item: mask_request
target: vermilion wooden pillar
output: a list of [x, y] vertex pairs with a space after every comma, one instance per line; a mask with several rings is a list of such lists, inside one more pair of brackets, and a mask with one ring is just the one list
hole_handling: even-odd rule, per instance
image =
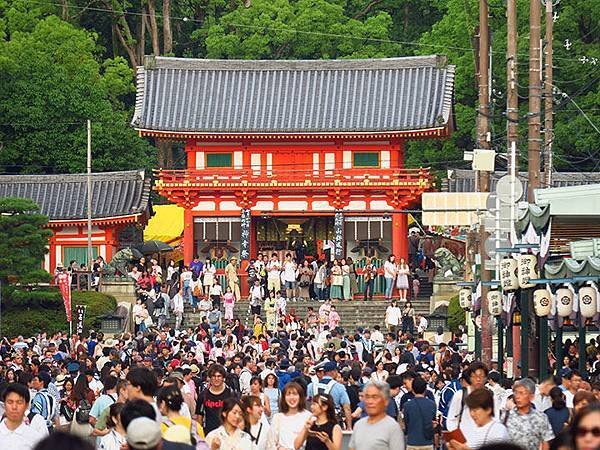
[[402, 257], [408, 262], [408, 218], [407, 214], [399, 213], [394, 213], [391, 215], [392, 219], [392, 252], [396, 257], [396, 262]]
[[187, 265], [193, 260], [194, 252], [194, 228], [193, 215], [191, 209], [186, 208], [184, 212], [184, 220], [183, 243], [184, 249], [183, 247], [184, 264]]

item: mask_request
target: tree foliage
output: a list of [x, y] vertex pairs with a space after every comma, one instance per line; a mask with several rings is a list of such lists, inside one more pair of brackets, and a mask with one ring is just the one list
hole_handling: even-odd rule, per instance
[[47, 217], [36, 212], [40, 209], [33, 200], [7, 197], [0, 199], [0, 280], [5, 284], [9, 282], [25, 284], [50, 281], [50, 274], [40, 268], [47, 250], [48, 240], [52, 233], [44, 228], [48, 221]]
[[11, 8], [7, 17], [8, 39], [0, 43], [0, 114], [0, 141], [3, 147], [0, 157], [0, 167], [6, 173], [51, 173], [80, 172], [85, 170], [87, 133], [86, 120], [92, 120], [92, 145], [93, 169], [97, 171], [118, 170], [151, 166], [153, 149], [129, 127], [130, 113], [129, 109], [134, 93], [133, 71], [122, 57], [98, 61], [95, 35], [77, 28], [53, 15], [39, 19], [31, 12], [31, 23], [24, 19], [24, 13], [17, 14], [18, 8]]
[[[409, 166], [430, 166], [436, 171], [463, 165], [462, 151], [474, 149], [477, 99], [473, 44], [478, 18], [478, 0], [187, 0], [174, 2], [170, 0], [60, 0], [0, 0], [0, 82], [5, 89], [0, 90], [0, 167], [7, 172], [58, 172], [83, 170], [85, 150], [85, 119], [93, 118], [95, 171], [153, 165], [156, 150], [137, 137], [128, 125], [134, 103], [134, 67], [143, 63], [143, 54], [173, 55], [182, 57], [295, 59], [391, 57], [430, 54], [447, 54], [449, 63], [457, 65], [454, 116], [457, 130], [450, 139], [439, 141], [428, 140], [409, 142], [406, 155]], [[600, 127], [600, 1], [571, 0], [558, 3], [555, 25], [555, 121], [554, 144], [556, 168], [564, 170], [591, 170], [598, 167], [597, 131], [593, 127]], [[504, 0], [489, 0], [492, 49], [492, 146], [499, 152], [506, 151], [506, 21]], [[521, 163], [525, 164], [526, 146], [528, 51], [528, 0], [518, 0], [519, 55], [518, 59]], [[157, 142], [160, 165], [179, 164], [163, 143]]]

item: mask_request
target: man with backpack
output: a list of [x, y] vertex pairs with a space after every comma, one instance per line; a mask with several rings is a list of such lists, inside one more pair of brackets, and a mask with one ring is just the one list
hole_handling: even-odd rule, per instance
[[434, 422], [436, 414], [436, 409], [435, 402], [424, 396], [427, 389], [427, 383], [420, 377], [416, 377], [412, 383], [412, 390], [415, 396], [405, 404], [403, 410], [403, 419], [405, 427], [405, 433], [407, 437], [407, 443], [406, 450], [433, 450], [434, 428]]
[[320, 379], [318, 383], [311, 382], [308, 386], [307, 391], [307, 396], [310, 401], [314, 397], [320, 394], [327, 394], [332, 397], [336, 411], [345, 418], [346, 430], [352, 430], [352, 420], [350, 406], [350, 401], [345, 386], [336, 381], [338, 369], [335, 362], [329, 361], [323, 365], [324, 376]]
[[440, 390], [438, 409], [442, 417], [442, 428], [446, 430], [446, 422], [451, 401], [455, 393], [463, 388], [459, 380], [460, 374], [460, 368], [457, 366], [453, 366], [448, 370], [450, 373], [450, 381]]
[[51, 380], [51, 377], [49, 373], [45, 371], [41, 371], [33, 377], [31, 382], [33, 389], [37, 391], [32, 401], [30, 412], [40, 415], [45, 421], [49, 432], [53, 431], [55, 425], [59, 425], [58, 416], [58, 408], [56, 400], [48, 391], [48, 386]]
[[160, 293], [154, 301], [154, 309], [153, 314], [156, 319], [159, 330], [163, 328], [169, 316], [169, 310], [168, 306], [170, 301], [170, 298], [167, 293], [167, 286], [162, 286]]
[[256, 370], [256, 364], [251, 356], [245, 356], [242, 361], [242, 369], [239, 376], [239, 382], [242, 395], [250, 395], [250, 390], [251, 380], [254, 375], [254, 371]]
[[465, 404], [465, 400], [468, 394], [477, 389], [484, 388], [487, 381], [488, 371], [487, 367], [481, 361], [477, 361], [470, 364], [465, 373], [468, 383], [468, 387], [464, 388], [454, 393], [448, 411], [446, 422], [446, 428], [450, 431], [460, 428], [463, 434], [467, 439], [477, 433], [477, 426], [470, 414], [469, 407]]
[[89, 414], [90, 425], [95, 426], [98, 419], [104, 410], [114, 403], [118, 399], [117, 386], [118, 380], [115, 376], [109, 375], [104, 382], [104, 393], [95, 400]]

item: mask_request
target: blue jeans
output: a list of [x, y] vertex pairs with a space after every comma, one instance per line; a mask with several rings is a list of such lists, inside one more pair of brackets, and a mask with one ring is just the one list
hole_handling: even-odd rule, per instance
[[364, 301], [366, 301], [368, 297], [371, 301], [373, 299], [374, 289], [374, 279], [372, 279], [364, 283]]
[[385, 298], [387, 299], [391, 299], [393, 294], [394, 283], [394, 279], [392, 278], [385, 277]]
[[192, 290], [191, 289], [189, 280], [185, 280], [184, 282], [183, 293], [183, 298], [185, 302], [186, 298], [191, 305], [193, 302]]

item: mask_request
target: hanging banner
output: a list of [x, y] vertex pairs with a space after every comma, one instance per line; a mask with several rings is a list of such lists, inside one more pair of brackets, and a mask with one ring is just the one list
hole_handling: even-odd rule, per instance
[[241, 222], [240, 245], [240, 260], [248, 260], [250, 257], [250, 235], [251, 217], [251, 213], [249, 209], [242, 209], [241, 214]]
[[336, 259], [343, 258], [344, 256], [344, 217], [343, 212], [339, 211], [335, 211], [333, 231], [334, 231], [334, 255]]
[[71, 276], [65, 271], [61, 271], [57, 276], [57, 284], [61, 293], [66, 312], [67, 322], [72, 322], [71, 307]]
[[75, 309], [76, 313], [76, 333], [79, 334], [83, 333], [84, 322], [85, 314], [85, 310], [86, 306], [84, 305], [76, 305]]

